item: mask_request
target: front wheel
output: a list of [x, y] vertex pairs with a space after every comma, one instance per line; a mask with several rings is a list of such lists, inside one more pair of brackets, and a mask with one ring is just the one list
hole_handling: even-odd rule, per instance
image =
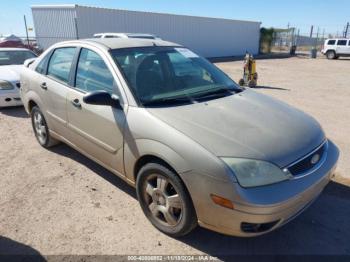
[[57, 144], [58, 142], [56, 139], [52, 138], [49, 132], [49, 127], [48, 129], [47, 123], [42, 112], [41, 111], [39, 107], [35, 106], [32, 109], [31, 113], [31, 117], [33, 130], [37, 140], [42, 147], [48, 148], [52, 146]]
[[156, 163], [150, 163], [146, 165], [139, 171], [136, 183], [137, 195], [142, 209], [145, 215], [157, 229], [171, 236], [176, 237], [184, 236], [194, 229], [197, 224], [197, 219], [191, 199], [183, 183], [176, 174], [164, 166]]

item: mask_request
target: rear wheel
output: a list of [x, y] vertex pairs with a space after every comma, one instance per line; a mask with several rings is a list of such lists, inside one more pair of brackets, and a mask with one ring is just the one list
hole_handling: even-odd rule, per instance
[[48, 126], [43, 114], [38, 106], [34, 106], [31, 111], [31, 117], [33, 130], [37, 140], [42, 147], [48, 148], [55, 145], [59, 143], [56, 139], [52, 138], [49, 132]]
[[142, 209], [145, 215], [156, 228], [165, 233], [174, 237], [184, 236], [194, 229], [197, 224], [197, 220], [194, 208], [190, 197], [185, 187], [179, 177], [173, 172], [164, 166], [156, 163], [149, 163], [142, 168], [139, 172], [136, 183], [137, 191], [137, 195]]
[[335, 59], [336, 58], [336, 54], [335, 51], [327, 51], [326, 55], [328, 59]]

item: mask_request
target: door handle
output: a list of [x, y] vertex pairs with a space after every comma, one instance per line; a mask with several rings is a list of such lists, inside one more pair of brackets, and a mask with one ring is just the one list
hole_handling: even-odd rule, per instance
[[42, 89], [47, 90], [47, 86], [46, 82], [43, 82], [40, 86]]
[[79, 100], [80, 99], [75, 99], [71, 101], [72, 105], [76, 107], [77, 108], [81, 108], [81, 104]]

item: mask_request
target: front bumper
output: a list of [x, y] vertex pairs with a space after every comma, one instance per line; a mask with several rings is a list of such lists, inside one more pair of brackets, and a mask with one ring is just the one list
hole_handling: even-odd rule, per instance
[[20, 106], [22, 105], [24, 105], [23, 104], [20, 97], [19, 90], [17, 89], [13, 89], [11, 90], [0, 90], [0, 107]]
[[[300, 179], [294, 179], [267, 186], [246, 189], [241, 187], [238, 183], [230, 183], [209, 178], [194, 174], [183, 176], [186, 177], [185, 182], [189, 187], [192, 199], [197, 213], [198, 221], [201, 226], [221, 233], [230, 235], [248, 237], [260, 235], [271, 231], [287, 223], [305, 210], [321, 193], [330, 180], [334, 172], [339, 155], [337, 147], [330, 141], [329, 142], [327, 157], [322, 166], [314, 172]], [[210, 194], [215, 194], [231, 200], [234, 205], [234, 210], [230, 209], [214, 204], [210, 197]], [[194, 187], [187, 184], [195, 182]]]

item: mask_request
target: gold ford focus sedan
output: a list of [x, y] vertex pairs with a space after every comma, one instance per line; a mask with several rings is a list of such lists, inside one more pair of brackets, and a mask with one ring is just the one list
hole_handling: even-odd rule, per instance
[[40, 145], [46, 148], [62, 141], [106, 168], [136, 188], [139, 202], [145, 215], [156, 228], [167, 234], [177, 237], [187, 234], [197, 225], [226, 234], [238, 236], [255, 236], [269, 232], [285, 224], [306, 209], [322, 191], [332, 177], [339, 155], [338, 149], [325, 135], [318, 122], [303, 112], [270, 97], [240, 87], [224, 73], [205, 59], [181, 45], [160, 40], [134, 39], [87, 39], [60, 43], [53, 46], [34, 61], [28, 61], [21, 75], [21, 97], [26, 110], [31, 116], [34, 133]]

